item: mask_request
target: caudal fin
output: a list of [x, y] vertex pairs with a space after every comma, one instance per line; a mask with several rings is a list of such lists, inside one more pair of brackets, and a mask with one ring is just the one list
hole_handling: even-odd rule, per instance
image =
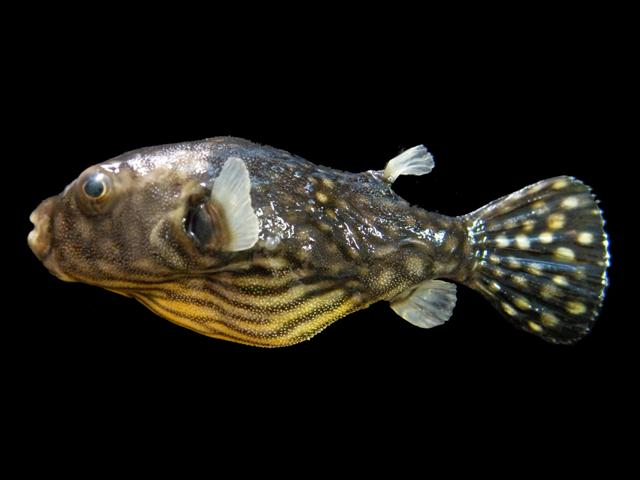
[[500, 199], [464, 217], [468, 227], [475, 263], [467, 284], [482, 293], [503, 315], [518, 327], [553, 343], [571, 344], [577, 341], [589, 332], [597, 317], [604, 297], [607, 280], [606, 272], [609, 262], [607, 234], [603, 231], [604, 219], [590, 188], [575, 178], [563, 176], [542, 181]]

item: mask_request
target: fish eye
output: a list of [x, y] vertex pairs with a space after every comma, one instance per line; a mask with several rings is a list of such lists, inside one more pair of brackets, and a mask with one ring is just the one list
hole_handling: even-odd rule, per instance
[[96, 200], [104, 198], [108, 193], [109, 189], [108, 178], [105, 174], [101, 173], [97, 173], [92, 175], [87, 179], [83, 185], [82, 189], [85, 195], [91, 199]]
[[187, 216], [184, 220], [184, 226], [187, 233], [201, 245], [205, 245], [210, 242], [214, 234], [214, 228], [212, 219], [204, 203], [198, 205], [194, 205], [188, 212]]

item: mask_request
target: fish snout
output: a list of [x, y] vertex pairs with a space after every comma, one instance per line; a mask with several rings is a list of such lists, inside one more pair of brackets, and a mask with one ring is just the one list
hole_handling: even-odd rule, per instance
[[30, 220], [34, 226], [33, 230], [29, 233], [27, 238], [29, 246], [39, 260], [44, 261], [49, 254], [51, 249], [51, 236], [52, 218], [54, 202], [54, 198], [49, 198], [41, 203], [30, 215]]

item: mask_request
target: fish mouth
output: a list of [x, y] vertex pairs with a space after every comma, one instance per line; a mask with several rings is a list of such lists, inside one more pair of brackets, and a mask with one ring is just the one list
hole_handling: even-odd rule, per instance
[[57, 277], [66, 281], [74, 281], [64, 273], [63, 273], [52, 255], [52, 227], [55, 202], [56, 198], [52, 197], [42, 202], [31, 214], [29, 218], [34, 227], [28, 235], [27, 240], [29, 246], [38, 259], [42, 262], [49, 271]]
[[29, 218], [34, 226], [33, 230], [29, 233], [27, 239], [29, 246], [33, 252], [40, 261], [44, 261], [51, 253], [51, 229], [54, 198], [49, 198], [41, 203], [31, 214]]

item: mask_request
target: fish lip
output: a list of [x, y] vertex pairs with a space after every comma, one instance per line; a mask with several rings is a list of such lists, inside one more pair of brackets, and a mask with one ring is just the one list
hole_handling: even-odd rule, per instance
[[51, 230], [54, 198], [49, 198], [41, 203], [31, 214], [29, 219], [35, 227], [29, 233], [27, 237], [28, 244], [32, 251], [40, 261], [44, 262], [51, 255]]
[[28, 245], [36, 256], [43, 264], [51, 274], [64, 281], [76, 281], [64, 272], [59, 265], [57, 261], [52, 247], [53, 239], [52, 225], [57, 203], [57, 197], [51, 197], [42, 202], [31, 214], [29, 218], [35, 227], [29, 233], [27, 237]]
[[58, 263], [53, 246], [53, 219], [59, 204], [59, 197], [51, 197], [42, 202], [30, 215], [29, 219], [33, 224], [33, 228], [27, 236], [27, 242], [31, 250], [34, 254], [50, 272], [61, 280], [68, 282], [74, 282], [75, 280], [64, 272]]

